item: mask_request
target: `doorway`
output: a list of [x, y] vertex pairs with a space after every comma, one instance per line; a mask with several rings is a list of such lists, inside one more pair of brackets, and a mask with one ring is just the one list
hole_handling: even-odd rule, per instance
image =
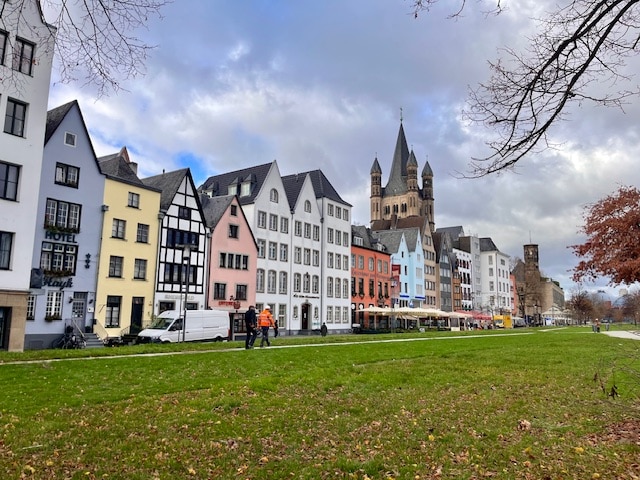
[[11, 308], [4, 308], [0, 307], [0, 350], [8, 350], [9, 344], [9, 334], [11, 321]]
[[305, 303], [301, 305], [301, 330], [308, 330], [309, 328], [309, 315], [310, 305], [309, 303]]
[[139, 333], [142, 329], [142, 321], [144, 306], [144, 297], [133, 297], [132, 300], [131, 316], [131, 320], [130, 333], [135, 334]]

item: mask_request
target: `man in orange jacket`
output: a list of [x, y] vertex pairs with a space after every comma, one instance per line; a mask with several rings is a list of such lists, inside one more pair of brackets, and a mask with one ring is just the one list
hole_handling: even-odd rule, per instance
[[265, 305], [263, 311], [259, 314], [258, 319], [258, 325], [261, 329], [262, 333], [261, 343], [260, 348], [264, 347], [265, 341], [269, 347], [270, 346], [270, 342], [268, 337], [269, 327], [274, 327], [275, 325], [272, 314], [271, 313], [271, 309], [269, 305]]

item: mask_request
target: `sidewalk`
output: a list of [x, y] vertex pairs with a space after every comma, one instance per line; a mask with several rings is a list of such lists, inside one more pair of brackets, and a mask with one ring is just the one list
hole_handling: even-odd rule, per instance
[[640, 340], [640, 331], [622, 331], [624, 330], [616, 331], [605, 331], [601, 330], [601, 333], [603, 333], [609, 336], [614, 337], [620, 338]]

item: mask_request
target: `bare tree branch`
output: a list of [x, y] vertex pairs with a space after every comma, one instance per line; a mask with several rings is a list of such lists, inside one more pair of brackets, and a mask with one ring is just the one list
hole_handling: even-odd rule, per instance
[[[469, 107], [463, 114], [467, 120], [489, 127], [498, 137], [486, 143], [494, 153], [484, 157], [471, 158], [469, 177], [479, 177], [509, 169], [526, 156], [552, 146], [547, 135], [552, 126], [565, 118], [568, 105], [590, 102], [604, 106], [622, 107], [632, 97], [640, 93], [637, 86], [630, 89], [615, 89], [616, 85], [632, 80], [622, 73], [628, 57], [636, 55], [640, 38], [640, 13], [638, 9], [639, 0], [570, 0], [567, 5], [549, 13], [540, 23], [540, 32], [529, 40], [529, 49], [522, 53], [509, 48], [503, 49], [503, 58], [490, 63], [492, 75], [489, 81], [470, 92]], [[429, 9], [439, 0], [415, 0], [414, 5], [415, 12]], [[502, 5], [498, 1], [496, 8], [501, 11]]]

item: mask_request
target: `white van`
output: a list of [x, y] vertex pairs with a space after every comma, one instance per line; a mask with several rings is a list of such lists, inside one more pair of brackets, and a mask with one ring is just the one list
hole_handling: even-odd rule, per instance
[[138, 334], [137, 343], [162, 343], [186, 341], [218, 341], [229, 340], [230, 319], [228, 311], [214, 310], [186, 310], [186, 332], [183, 328], [183, 311], [169, 310], [161, 313], [154, 321], [151, 326], [143, 330]]

